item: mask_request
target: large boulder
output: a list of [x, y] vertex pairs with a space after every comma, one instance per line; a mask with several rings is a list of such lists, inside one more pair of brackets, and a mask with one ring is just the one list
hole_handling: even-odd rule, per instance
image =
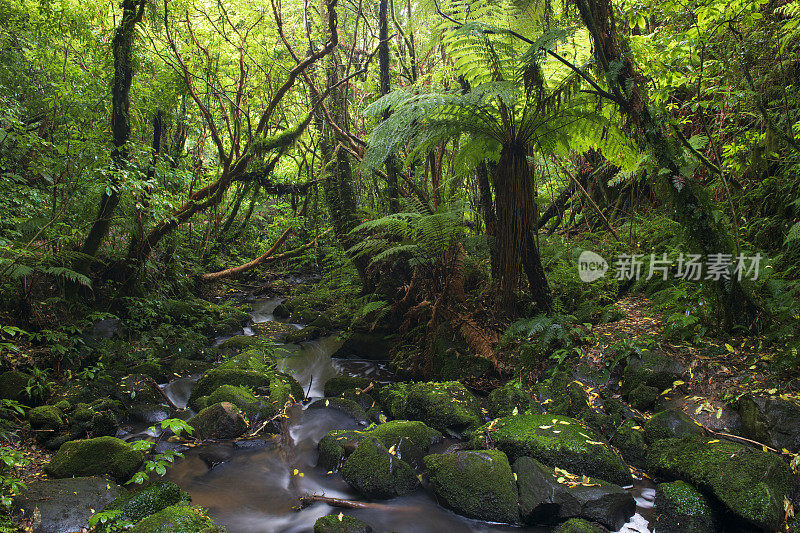
[[363, 426], [368, 425], [368, 417], [366, 413], [359, 404], [352, 400], [341, 398], [325, 398], [314, 401], [306, 409], [330, 409], [338, 411], [352, 418], [358, 423]]
[[644, 349], [638, 357], [631, 358], [625, 368], [622, 381], [622, 392], [626, 396], [639, 386], [643, 385], [656, 388], [659, 392], [671, 387], [675, 380], [679, 380], [685, 369], [677, 360], [665, 354]]
[[314, 525], [313, 533], [373, 533], [374, 530], [366, 523], [354, 517], [339, 513], [322, 517], [317, 520]]
[[758, 528], [775, 531], [784, 517], [784, 499], [791, 489], [791, 474], [787, 465], [780, 456], [738, 444], [694, 437], [686, 437], [682, 439], [661, 439], [648, 446], [647, 455], [648, 469], [652, 474], [668, 480], [683, 480], [712, 495], [743, 521]]
[[456, 452], [451, 454], [434, 454], [426, 456], [424, 461], [429, 471], [431, 485], [439, 501], [459, 514], [472, 518], [494, 522], [517, 523], [519, 519], [517, 486], [506, 455], [498, 450], [473, 451]]
[[130, 445], [119, 439], [107, 436], [90, 439], [67, 442], [62, 445], [45, 468], [48, 474], [55, 478], [62, 478], [80, 476], [110, 475], [120, 482], [127, 481], [136, 471], [144, 460], [143, 452], [133, 449]]
[[179, 504], [168, 507], [140, 521], [127, 531], [131, 533], [223, 533], [225, 529], [216, 527], [210, 519], [201, 510], [184, 503]]
[[352, 487], [367, 498], [374, 499], [384, 499], [407, 494], [414, 491], [420, 483], [413, 469], [404, 461], [389, 451], [375, 438], [366, 438], [360, 442], [356, 448], [344, 462], [341, 469], [342, 478]]
[[523, 520], [530, 524], [552, 525], [560, 521], [575, 518], [582, 518], [602, 524], [612, 530], [619, 530], [635, 512], [635, 501], [629, 492], [614, 484], [584, 476], [573, 475], [563, 470], [554, 470], [529, 457], [521, 457], [513, 464], [513, 470], [516, 475], [520, 497], [520, 510]]
[[649, 443], [666, 438], [680, 438], [693, 435], [698, 436], [702, 436], [706, 435], [705, 429], [683, 412], [678, 410], [669, 409], [657, 413], [644, 423], [644, 434], [645, 440]]
[[239, 386], [243, 386], [255, 390], [262, 388], [268, 392], [270, 388], [270, 380], [268, 376], [254, 371], [235, 369], [214, 369], [204, 374], [198, 381], [192, 391], [187, 404], [194, 409], [198, 409], [199, 406], [197, 402], [200, 398], [211, 395], [215, 390], [224, 385]]
[[800, 407], [786, 399], [747, 395], [739, 399], [738, 410], [741, 417], [743, 435], [759, 442], [765, 443], [780, 450], [784, 448], [792, 452], [800, 452]]
[[628, 419], [615, 429], [611, 436], [610, 443], [620, 452], [627, 463], [635, 467], [643, 470], [646, 466], [646, 444], [644, 436], [644, 429], [636, 420]]
[[629, 468], [618, 454], [614, 452], [602, 438], [584, 424], [574, 419], [562, 416], [528, 414], [499, 418], [483, 426], [474, 433], [470, 444], [474, 448], [485, 447], [491, 442], [497, 449], [506, 453], [512, 462], [524, 456], [529, 456], [551, 467], [558, 467], [580, 475], [590, 475], [623, 486], [631, 484], [632, 480]]
[[572, 380], [570, 376], [565, 372], [561, 371], [553, 374], [549, 381], [540, 383], [537, 388], [540, 401], [547, 402], [547, 410], [549, 413], [567, 416], [577, 418], [582, 414], [589, 410], [589, 405], [587, 395], [581, 385], [576, 381]]
[[656, 489], [655, 504], [656, 513], [654, 526], [657, 531], [666, 531], [672, 533], [713, 533], [717, 531], [712, 509], [708, 500], [700, 491], [685, 482], [677, 481], [675, 482], [659, 484]]
[[460, 382], [441, 382], [421, 383], [395, 388], [385, 394], [382, 390], [381, 398], [387, 398], [390, 403], [389, 411], [393, 418], [422, 421], [431, 427], [445, 433], [460, 436], [466, 431], [478, 427], [482, 422], [481, 408], [478, 400]]
[[560, 524], [554, 531], [554, 533], [607, 533], [608, 530], [591, 522], [581, 519], [574, 518]]
[[122, 490], [116, 483], [109, 483], [106, 479], [95, 477], [77, 477], [75, 478], [43, 480], [30, 483], [20, 496], [14, 499], [12, 506], [15, 512], [21, 514], [24, 520], [30, 524], [32, 533], [69, 533], [82, 530], [95, 511], [101, 509], [121, 494]]
[[244, 387], [226, 384], [219, 387], [212, 393], [209, 396], [199, 399], [197, 403], [204, 406], [209, 406], [217, 403], [226, 402], [233, 404], [246, 414], [251, 418], [261, 417], [262, 418], [269, 418], [275, 414], [277, 410], [276, 406], [268, 401], [255, 396]]
[[234, 404], [227, 402], [221, 402], [212, 405], [202, 410], [196, 415], [189, 419], [187, 423], [194, 428], [196, 436], [202, 439], [231, 439], [241, 436], [247, 429], [247, 424], [240, 410]]
[[493, 418], [508, 416], [512, 415], [515, 411], [521, 413], [527, 409], [531, 401], [531, 395], [521, 389], [512, 382], [508, 382], [503, 386], [493, 390], [488, 396], [486, 403], [489, 416]]
[[38, 430], [49, 430], [53, 431], [61, 429], [66, 425], [64, 414], [59, 408], [53, 405], [46, 405], [33, 408], [28, 411], [27, 415], [32, 428]]

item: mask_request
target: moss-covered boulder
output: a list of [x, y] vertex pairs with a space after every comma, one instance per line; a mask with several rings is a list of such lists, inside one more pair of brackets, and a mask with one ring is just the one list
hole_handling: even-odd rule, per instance
[[173, 375], [182, 376], [186, 376], [196, 374], [200, 374], [206, 371], [210, 367], [209, 363], [202, 361], [197, 361], [182, 357], [174, 360], [170, 366], [170, 370]]
[[493, 418], [496, 418], [513, 415], [515, 408], [518, 413], [524, 412], [529, 406], [531, 399], [531, 395], [518, 387], [516, 383], [510, 382], [490, 392], [486, 401], [486, 406], [489, 416]]
[[184, 503], [180, 503], [166, 508], [140, 521], [127, 531], [131, 533], [223, 533], [224, 529], [216, 527], [202, 510]]
[[770, 445], [778, 449], [785, 448], [793, 452], [800, 452], [800, 407], [794, 403], [785, 399], [760, 396], [747, 395], [738, 400], [738, 409], [742, 423], [742, 434], [747, 437]]
[[359, 331], [351, 331], [346, 337], [341, 347], [332, 356], [343, 358], [353, 357], [361, 359], [374, 360], [385, 360], [389, 358], [389, 351], [393, 341], [378, 333], [374, 333]]
[[32, 377], [22, 371], [12, 370], [0, 374], [0, 399], [7, 399], [19, 402], [28, 405], [38, 405], [44, 401], [44, 398], [38, 393], [31, 398], [26, 390]]
[[55, 478], [61, 478], [79, 476], [109, 475], [121, 482], [127, 481], [136, 471], [143, 462], [144, 456], [142, 452], [134, 449], [122, 440], [108, 436], [90, 439], [67, 442], [62, 445], [46, 467], [47, 474]]
[[683, 480], [712, 495], [743, 521], [759, 528], [773, 531], [777, 529], [784, 515], [783, 502], [791, 487], [791, 475], [788, 467], [780, 456], [738, 444], [694, 437], [686, 437], [682, 439], [661, 439], [648, 446], [647, 455], [647, 467], [652, 474], [668, 480]]
[[294, 329], [285, 335], [284, 340], [287, 343], [297, 344], [318, 338], [324, 334], [324, 331], [318, 327], [311, 324], [300, 329]]
[[344, 462], [341, 469], [342, 478], [352, 487], [367, 498], [376, 499], [392, 498], [413, 492], [420, 483], [414, 471], [407, 463], [388, 451], [377, 439], [369, 437], [361, 441], [355, 449]]
[[[251, 418], [257, 417], [268, 418], [275, 414], [277, 408], [267, 400], [265, 401], [256, 397], [249, 391], [243, 387], [225, 384], [219, 387], [210, 395], [206, 399], [204, 403], [208, 406], [218, 403], [225, 402], [231, 403], [237, 407]], [[202, 399], [197, 403], [203, 403]]]
[[574, 518], [562, 523], [554, 530], [554, 533], [607, 533], [608, 530], [598, 525], [586, 520]]
[[324, 395], [327, 397], [337, 397], [342, 395], [346, 391], [354, 389], [360, 389], [362, 390], [368, 387], [372, 382], [370, 379], [361, 377], [341, 376], [336, 376], [326, 380], [324, 387]]
[[314, 525], [313, 533], [373, 533], [374, 530], [366, 523], [354, 517], [340, 513], [319, 518]]
[[517, 486], [506, 455], [498, 450], [487, 450], [483, 451], [463, 451], [450, 454], [434, 454], [426, 456], [424, 460], [429, 472], [431, 485], [439, 501], [459, 514], [472, 518], [489, 521], [509, 523], [519, 523], [518, 499]]
[[442, 432], [461, 436], [465, 431], [478, 427], [482, 422], [481, 410], [479, 401], [460, 382], [432, 382], [430, 383], [419, 383], [409, 386], [405, 398], [405, 404], [398, 412], [392, 413], [394, 417], [410, 420], [418, 420], [424, 422], [429, 426]]
[[656, 489], [655, 506], [656, 511], [654, 528], [658, 531], [666, 531], [672, 533], [712, 533], [716, 531], [714, 515], [709, 501], [700, 491], [685, 482], [677, 481], [676, 482], [659, 484]]
[[137, 404], [156, 404], [164, 402], [164, 398], [159, 391], [155, 381], [149, 376], [141, 374], [132, 374], [123, 377], [120, 381], [114, 396], [121, 401], [124, 406], [128, 409]]
[[247, 429], [247, 423], [238, 407], [228, 402], [222, 402], [211, 405], [202, 410], [197, 414], [189, 419], [187, 423], [194, 428], [196, 436], [202, 439], [231, 439], [241, 436]]
[[642, 411], [652, 409], [655, 405], [660, 395], [661, 389], [643, 384], [638, 384], [628, 395], [628, 401], [633, 408]]
[[33, 408], [28, 411], [28, 419], [33, 429], [40, 429], [59, 430], [65, 426], [64, 415], [61, 409], [53, 405], [46, 405]]
[[611, 444], [618, 449], [627, 463], [642, 470], [646, 468], [646, 445], [643, 426], [633, 419], [629, 419], [622, 423], [612, 434], [610, 441]]
[[261, 347], [264, 341], [256, 336], [236, 335], [222, 342], [218, 348], [223, 353], [239, 352]]
[[204, 396], [208, 396], [213, 393], [216, 389], [224, 385], [239, 386], [247, 387], [254, 390], [263, 389], [270, 392], [270, 376], [253, 371], [227, 368], [223, 369], [215, 369], [205, 373], [196, 384], [192, 391], [187, 404], [194, 409], [198, 409], [197, 400]]
[[269, 389], [270, 401], [278, 409], [282, 409], [287, 402], [293, 403], [300, 402], [305, 398], [305, 393], [302, 387], [294, 377], [286, 373], [276, 371], [271, 374]]
[[499, 450], [504, 451], [512, 462], [523, 456], [529, 456], [551, 467], [558, 467], [580, 475], [590, 475], [623, 486], [630, 485], [632, 478], [629, 469], [622, 459], [606, 443], [603, 438], [577, 420], [563, 416], [527, 414], [501, 418], [483, 426], [472, 434], [471, 447], [484, 447], [490, 442]]
[[368, 417], [366, 413], [359, 404], [352, 400], [341, 398], [325, 398], [314, 401], [306, 409], [330, 409], [338, 411], [352, 418], [358, 423], [364, 426], [368, 424]]
[[669, 409], [655, 414], [648, 420], [644, 423], [644, 435], [646, 442], [651, 443], [659, 439], [670, 438], [680, 438], [694, 435], [703, 437], [706, 433], [705, 429], [683, 412], [675, 409]]
[[520, 497], [520, 510], [523, 521], [530, 524], [553, 525], [560, 521], [572, 518], [581, 518], [597, 522], [612, 530], [619, 530], [635, 512], [635, 502], [631, 494], [617, 485], [585, 476], [572, 474], [562, 469], [552, 469], [529, 457], [521, 457], [513, 464], [513, 471], [516, 475]]
[[548, 382], [541, 382], [537, 387], [537, 392], [541, 402], [547, 401], [547, 410], [549, 413], [567, 416], [577, 418], [583, 413], [589, 410], [587, 394], [578, 382], [573, 380], [570, 375], [563, 371], [555, 372]]
[[[121, 512], [115, 520], [125, 520], [135, 523], [170, 506], [191, 501], [191, 497], [180, 489], [175, 483], [163, 480], [158, 480], [142, 488], [121, 496], [114, 500], [106, 507], [105, 511], [117, 510]], [[102, 527], [99, 531], [106, 531]]]
[[679, 379], [684, 371], [684, 367], [674, 358], [662, 353], [645, 349], [639, 357], [630, 358], [624, 370], [622, 381], [622, 393], [627, 396], [640, 385], [652, 386], [660, 392], [672, 386], [673, 382]]

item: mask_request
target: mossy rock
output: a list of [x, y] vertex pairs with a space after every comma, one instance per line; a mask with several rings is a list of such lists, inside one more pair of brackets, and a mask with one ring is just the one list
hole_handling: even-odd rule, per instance
[[523, 456], [529, 456], [550, 467], [558, 467], [577, 474], [590, 475], [623, 486], [629, 485], [632, 480], [629, 468], [617, 454], [592, 430], [577, 420], [563, 416], [529, 414], [501, 418], [483, 426], [473, 433], [471, 444], [474, 448], [485, 447], [488, 438], [496, 448], [506, 453], [510, 460], [514, 461]]
[[239, 352], [255, 348], [261, 347], [264, 341], [258, 337], [243, 335], [236, 335], [222, 342], [219, 346], [220, 351], [224, 353], [227, 352]]
[[122, 512], [117, 518], [135, 523], [170, 506], [183, 502], [191, 502], [191, 497], [180, 489], [175, 483], [163, 480], [158, 480], [140, 489], [124, 495], [114, 500], [106, 507], [104, 511], [118, 510]]
[[212, 365], [203, 361], [197, 361], [184, 358], [178, 358], [173, 361], [170, 369], [172, 373], [180, 376], [184, 376], [196, 374], [199, 374], [206, 371]]
[[424, 460], [429, 472], [431, 485], [439, 501], [459, 514], [481, 520], [509, 523], [518, 523], [519, 519], [517, 486], [506, 455], [496, 450], [464, 451], [449, 454], [434, 454], [426, 456]]
[[70, 417], [75, 420], [81, 422], [88, 422], [93, 418], [96, 413], [95, 411], [84, 404], [80, 404], [70, 413]]
[[308, 406], [307, 409], [330, 409], [338, 411], [352, 418], [358, 423], [362, 425], [367, 425], [368, 421], [368, 417], [366, 413], [359, 404], [352, 400], [341, 398], [324, 398], [315, 401]]
[[273, 311], [273, 316], [278, 318], [282, 318], [284, 319], [289, 318], [291, 314], [291, 309], [284, 303], [280, 303]]
[[649, 386], [642, 383], [636, 386], [628, 395], [628, 401], [633, 408], [642, 411], [649, 410], [655, 405], [660, 395], [661, 390], [655, 387]]
[[223, 385], [242, 386], [255, 390], [262, 388], [266, 390], [270, 390], [270, 377], [266, 375], [253, 371], [234, 369], [215, 369], [207, 372], [199, 379], [192, 391], [188, 403], [194, 410], [198, 408], [197, 400], [204, 396], [208, 396], [213, 393], [216, 389]]
[[622, 423], [612, 435], [610, 443], [618, 449], [627, 463], [642, 470], [646, 468], [646, 444], [644, 436], [644, 428], [635, 420], [629, 419]]
[[270, 383], [269, 387], [270, 401], [277, 409], [282, 409], [287, 402], [301, 402], [305, 397], [305, 393], [302, 387], [294, 377], [286, 373], [275, 371], [270, 377]]
[[137, 374], [149, 376], [157, 382], [163, 382], [168, 380], [168, 372], [165, 371], [162, 364], [156, 361], [148, 360], [136, 364], [129, 369], [129, 374]]
[[780, 456], [734, 443], [709, 440], [696, 437], [685, 437], [681, 439], [661, 439], [648, 446], [647, 455], [647, 466], [651, 473], [664, 479], [683, 480], [712, 495], [743, 521], [762, 529], [775, 531], [784, 517], [783, 500], [791, 490], [791, 474], [787, 465]]
[[405, 412], [407, 400], [409, 384], [405, 383], [396, 383], [383, 386], [379, 392], [379, 401], [384, 411], [391, 417], [397, 419], [401, 419], [405, 418]]
[[316, 326], [310, 325], [298, 330], [296, 329], [285, 335], [284, 340], [286, 343], [297, 344], [318, 338], [323, 335], [323, 330]]
[[410, 420], [418, 420], [424, 422], [429, 426], [442, 432], [458, 436], [471, 429], [478, 427], [482, 422], [481, 410], [479, 401], [460, 382], [431, 382], [429, 383], [419, 383], [409, 386], [404, 409], [399, 413], [392, 413], [395, 417]]
[[326, 380], [324, 387], [324, 395], [327, 397], [336, 397], [340, 396], [346, 391], [354, 389], [358, 389], [362, 390], [368, 387], [372, 381], [371, 379], [361, 377], [341, 376], [336, 376]]
[[7, 399], [19, 402], [26, 405], [33, 406], [39, 405], [44, 402], [45, 397], [50, 393], [49, 388], [45, 388], [41, 394], [35, 394], [31, 397], [26, 390], [32, 377], [22, 371], [12, 370], [0, 374], [0, 399]]
[[655, 388], [660, 392], [672, 386], [673, 382], [679, 379], [684, 371], [683, 367], [677, 360], [664, 354], [644, 349], [640, 357], [632, 358], [625, 367], [622, 380], [622, 389], [623, 395], [627, 396], [637, 387], [642, 384]]
[[389, 452], [377, 439], [369, 437], [362, 440], [355, 449], [342, 464], [341, 471], [342, 478], [352, 487], [367, 498], [374, 499], [386, 499], [411, 493], [418, 487], [419, 481], [413, 469], [406, 462]]
[[297, 331], [297, 328], [292, 324], [273, 321], [269, 321], [265, 322], [257, 323], [251, 326], [255, 336], [263, 341], [284, 343], [287, 336]]
[[742, 420], [742, 434], [747, 437], [768, 444], [777, 449], [785, 448], [793, 452], [800, 452], [800, 407], [794, 403], [781, 398], [748, 395], [739, 399], [737, 408]]
[[127, 531], [131, 533], [223, 533], [225, 529], [216, 527], [202, 510], [183, 503], [175, 505], [170, 506], [142, 520]]
[[316, 533], [373, 533], [374, 530], [366, 523], [354, 517], [346, 515], [340, 513], [326, 516], [320, 518], [315, 522], [313, 532]]
[[513, 415], [515, 408], [518, 413], [522, 413], [529, 407], [531, 400], [531, 395], [523, 391], [513, 383], [510, 382], [490, 392], [486, 402], [489, 417], [496, 418]]
[[270, 403], [265, 404], [249, 391], [241, 386], [227, 385], [227, 384], [219, 387], [210, 395], [205, 400], [205, 405], [207, 406], [223, 402], [228, 402], [236, 406], [251, 418], [258, 416], [269, 418], [275, 414], [276, 408]]
[[680, 438], [694, 435], [703, 437], [706, 433], [703, 427], [698, 424], [690, 417], [683, 412], [675, 409], [669, 409], [655, 414], [650, 419], [645, 422], [644, 429], [644, 434], [645, 440], [649, 443], [666, 438]]
[[608, 533], [608, 530], [598, 525], [583, 519], [574, 518], [560, 524], [554, 531], [554, 533]]
[[211, 405], [189, 419], [187, 422], [195, 431], [194, 435], [202, 439], [231, 439], [241, 436], [247, 429], [247, 423], [244, 419], [240, 410], [234, 404], [227, 402], [222, 402]]
[[330, 432], [319, 441], [318, 448], [318, 466], [329, 471], [336, 471], [345, 457], [364, 439], [369, 437], [376, 438], [385, 448], [400, 447], [401, 441], [406, 440], [419, 450], [426, 451], [433, 445], [439, 443], [443, 438], [441, 433], [418, 421], [395, 420], [376, 425], [362, 431], [335, 430]]
[[115, 397], [121, 401], [125, 407], [129, 409], [133, 405], [142, 403], [155, 404], [162, 403], [164, 399], [157, 389], [157, 386], [151, 377], [141, 374], [130, 374], [122, 378], [115, 393]]
[[382, 334], [359, 331], [351, 331], [346, 336], [342, 345], [333, 355], [334, 357], [347, 358], [355, 358], [371, 360], [387, 360], [392, 346], [392, 341]]
[[583, 413], [589, 410], [588, 399], [586, 393], [580, 385], [569, 376], [566, 372], [558, 371], [553, 374], [549, 381], [541, 383], [537, 388], [541, 401], [551, 400], [547, 405], [547, 412], [554, 414], [567, 416], [575, 418], [578, 417]]
[[135, 450], [128, 444], [121, 440], [110, 436], [104, 436], [91, 439], [67, 442], [62, 445], [46, 467], [47, 474], [55, 478], [61, 478], [77, 476], [110, 475], [120, 482], [128, 481], [142, 463], [144, 459], [144, 455], [141, 451]]
[[63, 412], [57, 407], [53, 405], [45, 405], [30, 409], [28, 412], [28, 418], [31, 425], [34, 429], [45, 429], [58, 430], [62, 428], [66, 425], [64, 421]]
[[119, 426], [119, 421], [114, 411], [108, 409], [104, 410], [96, 411], [89, 423], [90, 433], [93, 437], [106, 436], [115, 436]]
[[655, 505], [656, 511], [654, 528], [658, 531], [664, 531], [672, 533], [712, 533], [716, 531], [714, 515], [709, 501], [701, 492], [687, 483], [680, 481], [659, 484], [656, 489]]

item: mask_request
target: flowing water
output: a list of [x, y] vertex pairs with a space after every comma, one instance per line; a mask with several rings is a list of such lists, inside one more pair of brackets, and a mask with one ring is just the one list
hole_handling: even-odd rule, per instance
[[[290, 444], [279, 445], [274, 441], [253, 442], [251, 448], [230, 443], [196, 447], [186, 452], [185, 457], [168, 472], [167, 477], [191, 494], [193, 503], [209, 509], [210, 516], [230, 533], [306, 533], [312, 531], [314, 522], [320, 517], [342, 511], [323, 503], [318, 503], [299, 511], [294, 510], [300, 495], [321, 494], [332, 497], [358, 500], [359, 496], [336, 474], [330, 475], [315, 467], [318, 441], [332, 429], [357, 429], [356, 421], [332, 409], [303, 409], [299, 405], [290, 412], [289, 424]], [[345, 513], [366, 521], [377, 531], [393, 531], [399, 533], [486, 532], [548, 532], [552, 528], [516, 527], [492, 524], [464, 518], [438, 505], [434, 496], [421, 488], [415, 494], [387, 501], [368, 509], [348, 509]], [[391, 381], [391, 373], [379, 362], [331, 358], [342, 342], [333, 335], [297, 345], [281, 345], [287, 354], [280, 362], [280, 369], [294, 375], [312, 399], [322, 397], [324, 382], [336, 375], [364, 376], [381, 381]], [[648, 533], [646, 516], [652, 508], [653, 489], [643, 485], [632, 489], [636, 498], [638, 514], [621, 531], [628, 533]], [[176, 380], [164, 386], [163, 390], [178, 407], [184, 408], [196, 376]], [[268, 299], [254, 303], [251, 315], [255, 323], [274, 320], [273, 312], [281, 299]], [[219, 464], [210, 469], [207, 458], [208, 453], [216, 454]]]

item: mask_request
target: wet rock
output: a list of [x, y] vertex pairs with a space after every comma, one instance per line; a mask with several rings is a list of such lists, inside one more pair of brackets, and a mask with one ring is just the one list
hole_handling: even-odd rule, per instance
[[512, 523], [517, 523], [519, 519], [517, 487], [506, 455], [496, 450], [462, 451], [450, 454], [434, 454], [426, 456], [424, 461], [429, 471], [431, 485], [439, 501], [459, 514], [472, 518], [489, 521]]
[[227, 402], [231, 403], [236, 406], [251, 418], [269, 418], [276, 413], [276, 407], [268, 401], [263, 401], [255, 396], [243, 387], [225, 384], [217, 388], [214, 392], [204, 399], [197, 400], [198, 405], [212, 405], [216, 403]]
[[289, 317], [291, 315], [291, 311], [284, 303], [280, 303], [273, 311], [273, 316], [284, 319]]
[[15, 498], [12, 506], [15, 512], [21, 512], [26, 519], [32, 519], [32, 533], [69, 533], [82, 530], [95, 511], [103, 508], [121, 494], [122, 490], [119, 486], [102, 478], [92, 477], [76, 477], [77, 478], [43, 480], [29, 483], [23, 494]]
[[195, 435], [202, 439], [232, 439], [241, 436], [247, 429], [247, 424], [244, 419], [240, 410], [234, 405], [228, 402], [220, 402], [212, 405], [202, 410], [196, 415], [189, 419], [187, 423], [195, 429]]
[[[106, 511], [117, 510], [121, 511], [116, 520], [125, 520], [135, 523], [170, 506], [183, 502], [191, 502], [191, 497], [180, 489], [175, 483], [163, 480], [158, 480], [142, 488], [120, 496], [109, 504], [104, 510]], [[108, 530], [100, 527], [98, 533]]]
[[339, 397], [346, 391], [354, 389], [358, 389], [362, 390], [368, 387], [373, 381], [367, 378], [344, 376], [335, 376], [326, 381], [324, 388], [324, 395], [327, 397]]
[[264, 342], [261, 338], [254, 336], [240, 335], [236, 335], [222, 342], [218, 348], [223, 353], [237, 353], [255, 348], [260, 348]]
[[233, 456], [233, 449], [229, 446], [215, 445], [217, 446], [206, 446], [198, 453], [198, 457], [204, 462], [209, 469], [211, 469], [230, 460]]
[[707, 432], [691, 418], [681, 411], [670, 409], [657, 413], [644, 423], [644, 435], [646, 442], [651, 443], [659, 439], [672, 438], [678, 438], [695, 435], [698, 436], [704, 436]]
[[552, 525], [558, 522], [572, 518], [581, 518], [599, 523], [613, 530], [621, 528], [635, 512], [635, 501], [629, 492], [614, 484], [584, 476], [574, 476], [562, 470], [556, 471], [529, 457], [521, 457], [514, 464], [512, 471], [516, 474], [520, 497], [520, 510], [523, 520], [530, 524]]
[[407, 439], [426, 452], [433, 445], [437, 444], [442, 441], [443, 437], [441, 433], [419, 421], [395, 420], [378, 425], [368, 432], [370, 436], [375, 437], [387, 447], [397, 444], [402, 439]]
[[717, 531], [712, 509], [708, 500], [702, 493], [690, 485], [681, 481], [657, 485], [655, 501], [656, 514], [654, 526], [656, 530], [674, 533], [713, 533]]
[[787, 465], [780, 456], [738, 444], [704, 439], [696, 437], [686, 437], [682, 439], [661, 439], [648, 446], [647, 455], [648, 472], [667, 480], [683, 480], [712, 495], [743, 521], [766, 530], [776, 530], [784, 516], [783, 502], [791, 487], [791, 475]]
[[504, 451], [512, 462], [523, 456], [529, 456], [551, 467], [558, 467], [579, 475], [589, 475], [624, 486], [629, 485], [632, 479], [629, 469], [623, 461], [605, 442], [603, 438], [577, 420], [563, 416], [527, 414], [501, 418], [483, 426], [473, 433], [470, 445], [475, 448], [484, 447], [490, 441], [499, 450]]
[[608, 530], [591, 522], [581, 519], [574, 518], [576, 519], [571, 519], [559, 525], [554, 531], [554, 533], [607, 533]]
[[233, 447], [239, 449], [246, 449], [251, 450], [264, 449], [271, 445], [275, 445], [274, 441], [268, 441], [264, 439], [247, 439], [245, 440], [238, 440], [233, 442]]
[[646, 444], [644, 436], [644, 428], [635, 420], [629, 419], [622, 423], [612, 435], [610, 443], [618, 449], [627, 463], [635, 467], [643, 470], [646, 466]]
[[374, 530], [366, 523], [354, 517], [346, 515], [340, 513], [319, 518], [314, 525], [314, 533], [373, 533]]
[[[459, 382], [432, 382], [430, 383], [419, 383], [407, 386], [403, 384], [398, 387], [388, 386], [381, 390], [382, 403], [387, 397], [389, 414], [395, 419], [418, 420], [441, 432], [461, 436], [465, 431], [478, 427], [482, 421], [479, 401]], [[385, 389], [392, 389], [385, 395]], [[384, 409], [388, 408], [385, 402]]]
[[738, 409], [742, 422], [742, 434], [746, 437], [769, 445], [780, 450], [785, 448], [793, 452], [800, 452], [800, 407], [789, 401], [783, 399], [749, 395], [741, 398], [738, 403]]
[[142, 452], [134, 449], [123, 441], [113, 437], [106, 436], [96, 438], [64, 443], [45, 468], [48, 474], [55, 478], [61, 478], [77, 476], [110, 475], [120, 482], [127, 481], [143, 462], [144, 456]]
[[183, 503], [168, 507], [142, 520], [127, 531], [133, 533], [223, 533], [224, 529], [216, 527], [210, 519], [199, 509]]
[[88, 431], [93, 437], [112, 436], [116, 435], [119, 428], [119, 422], [117, 417], [113, 410], [107, 409], [95, 412], [90, 422]]
[[298, 330], [296, 329], [285, 335], [284, 340], [287, 343], [297, 344], [318, 338], [324, 334], [322, 329], [313, 325], [309, 325]]
[[112, 317], [96, 321], [92, 326], [91, 332], [89, 334], [89, 339], [93, 340], [100, 339], [106, 339], [123, 338], [125, 335], [124, 327], [121, 320], [115, 317]]
[[305, 394], [303, 389], [294, 377], [285, 373], [275, 371], [270, 378], [270, 401], [276, 408], [281, 409], [288, 403], [294, 403], [303, 401]]
[[389, 452], [377, 439], [369, 437], [361, 441], [355, 449], [344, 462], [341, 469], [342, 478], [352, 487], [367, 498], [382, 499], [403, 495], [414, 491], [420, 483], [413, 470], [406, 462]]
[[628, 401], [633, 408], [640, 411], [644, 411], [652, 409], [658, 400], [661, 390], [657, 388], [643, 384], [638, 384], [628, 395]]
[[164, 405], [158, 404], [148, 404], [144, 403], [134, 405], [129, 408], [128, 413], [131, 420], [151, 425], [159, 423], [162, 421], [173, 417], [175, 410]]
[[489, 417], [496, 418], [512, 415], [515, 409], [520, 413], [524, 412], [530, 404], [531, 399], [531, 395], [523, 391], [513, 382], [509, 382], [502, 386], [493, 390], [488, 396], [486, 404]]
[[369, 423], [367, 415], [359, 404], [351, 400], [340, 398], [324, 398], [315, 401], [308, 406], [307, 409], [332, 409], [341, 412], [354, 419], [360, 425], [365, 426]]

